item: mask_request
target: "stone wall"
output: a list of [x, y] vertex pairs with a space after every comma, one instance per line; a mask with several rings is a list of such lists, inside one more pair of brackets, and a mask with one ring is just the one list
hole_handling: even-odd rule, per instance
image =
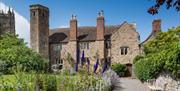
[[[79, 54], [80, 59], [82, 55], [82, 51], [84, 50], [85, 56], [85, 57], [89, 58], [90, 62], [91, 65], [95, 64], [97, 59], [96, 60], [97, 53], [102, 61], [103, 61], [104, 57], [104, 50], [102, 49], [104, 49], [103, 45], [104, 47], [104, 42], [102, 41], [90, 41], [89, 44], [89, 49], [84, 49], [80, 49]], [[76, 45], [78, 45], [76, 41], [71, 41], [71, 42], [60, 44], [63, 46], [61, 46], [62, 48], [60, 54], [61, 52], [61, 57], [64, 62], [65, 66], [64, 64], [64, 67], [67, 67], [68, 61], [66, 60], [67, 58], [67, 54], [70, 53], [74, 60], [74, 64], [75, 63], [77, 58], [77, 54], [76, 54], [77, 52]], [[50, 59], [52, 64], [56, 63], [55, 62], [55, 53], [53, 47], [56, 44], [51, 44], [50, 49]]]
[[[131, 65], [133, 62], [134, 57], [139, 54], [140, 50], [139, 49], [139, 34], [138, 34], [133, 26], [126, 23], [124, 24], [123, 24], [121, 28], [119, 30], [112, 34], [111, 41], [112, 45], [111, 50], [112, 63], [117, 63], [126, 64], [130, 63]], [[128, 47], [128, 50], [126, 55], [121, 55], [121, 47]]]
[[[85, 56], [85, 57], [89, 58], [89, 60], [93, 63], [95, 63], [97, 54], [99, 54], [100, 58], [103, 59], [104, 57], [104, 53], [103, 48], [104, 44], [103, 43], [105, 42], [99, 41], [90, 41], [89, 44], [89, 49], [85, 49], [80, 49], [79, 55], [81, 58], [82, 54], [82, 51], [84, 50]], [[78, 55], [76, 53], [77, 49], [76, 51], [74, 44], [75, 46], [75, 43], [71, 42], [68, 43], [63, 45], [61, 52], [61, 55], [63, 59], [65, 59], [67, 55], [67, 53], [70, 53], [73, 57], [75, 61], [76, 59], [75, 58], [77, 57], [74, 57]]]
[[67, 43], [63, 45], [62, 44], [61, 57], [65, 60], [65, 62], [68, 54], [69, 52], [72, 57], [74, 61], [74, 63], [76, 63], [77, 57], [77, 42], [76, 41], [72, 41]]
[[[176, 79], [174, 78], [169, 74], [162, 73], [156, 80], [156, 84], [155, 82], [156, 86], [161, 85], [163, 86], [164, 85], [164, 87], [165, 91], [180, 91], [180, 79]], [[168, 85], [165, 86], [166, 83]]]

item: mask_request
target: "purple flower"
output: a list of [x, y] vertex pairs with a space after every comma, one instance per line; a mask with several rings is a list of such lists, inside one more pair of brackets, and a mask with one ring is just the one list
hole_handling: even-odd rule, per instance
[[107, 70], [108, 66], [108, 61], [106, 57], [105, 59], [105, 63], [104, 61], [103, 69], [102, 73], [103, 73]]
[[91, 60], [87, 59], [87, 64], [88, 72], [89, 74], [90, 65], [90, 61]]
[[76, 58], [77, 56], [76, 61], [76, 62], [74, 66], [76, 73], [78, 70], [79, 58], [79, 51], [80, 51], [77, 47], [77, 51]]
[[76, 53], [77, 61], [76, 59], [77, 63], [79, 63], [79, 59], [80, 51], [77, 47], [77, 55]]
[[98, 67], [99, 63], [99, 59], [97, 59], [96, 64], [94, 66], [94, 72], [95, 74]]
[[83, 49], [81, 60], [81, 64], [82, 68], [83, 66], [85, 58], [84, 55], [84, 51]]
[[78, 69], [78, 63], [75, 63], [75, 70], [77, 73]]

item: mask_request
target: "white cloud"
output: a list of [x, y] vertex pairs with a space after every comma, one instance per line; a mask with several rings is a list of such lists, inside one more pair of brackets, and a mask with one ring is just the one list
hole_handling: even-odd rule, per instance
[[[21, 39], [22, 37], [25, 41], [26, 43], [27, 41], [28, 45], [29, 47], [30, 39], [30, 25], [28, 20], [24, 17], [14, 10], [15, 16], [15, 24], [16, 34], [18, 34]], [[9, 7], [10, 6], [5, 5], [4, 3], [0, 2], [1, 8], [3, 11], [8, 11]]]
[[68, 25], [61, 25], [61, 26], [57, 28], [68, 28], [70, 26]]

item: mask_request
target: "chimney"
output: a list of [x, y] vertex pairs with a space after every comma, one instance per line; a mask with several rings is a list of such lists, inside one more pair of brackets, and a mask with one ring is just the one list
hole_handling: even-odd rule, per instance
[[77, 38], [77, 20], [75, 15], [72, 15], [72, 17], [70, 21], [70, 39], [71, 41], [75, 41]]
[[105, 27], [104, 20], [103, 11], [102, 10], [98, 13], [97, 22], [97, 31], [96, 36], [97, 38], [95, 39], [100, 40], [104, 40], [104, 35]]
[[155, 32], [153, 33], [161, 31], [161, 20], [159, 19], [155, 20], [154, 20], [152, 24], [152, 28], [153, 28], [152, 32]]

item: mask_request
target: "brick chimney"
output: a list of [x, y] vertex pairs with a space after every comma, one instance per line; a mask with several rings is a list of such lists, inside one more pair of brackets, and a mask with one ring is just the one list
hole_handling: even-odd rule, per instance
[[75, 41], [77, 38], [77, 20], [75, 15], [72, 15], [72, 17], [70, 21], [70, 39], [71, 41]]
[[152, 22], [152, 29], [153, 27], [152, 32], [156, 33], [155, 32], [161, 31], [161, 20], [159, 19], [155, 20]]
[[96, 36], [97, 38], [95, 39], [100, 40], [104, 40], [104, 36], [105, 26], [104, 20], [103, 11], [102, 10], [98, 13], [97, 22], [97, 31]]

